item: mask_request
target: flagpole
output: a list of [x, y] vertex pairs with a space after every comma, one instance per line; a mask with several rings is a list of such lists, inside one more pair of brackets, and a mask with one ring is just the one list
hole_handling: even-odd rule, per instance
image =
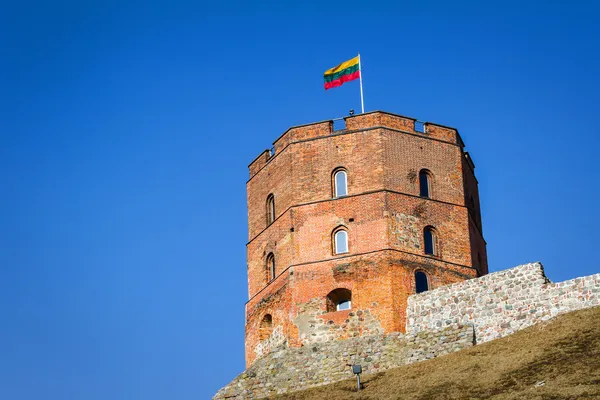
[[361, 62], [360, 53], [358, 53], [359, 65], [359, 72], [360, 85], [361, 105], [361, 113], [364, 113], [364, 99], [363, 95], [362, 72], [362, 67]]

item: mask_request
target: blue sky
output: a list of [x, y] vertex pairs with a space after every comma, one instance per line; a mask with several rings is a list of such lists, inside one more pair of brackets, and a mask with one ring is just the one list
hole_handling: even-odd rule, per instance
[[145, 399], [207, 399], [243, 369], [244, 304], [247, 299], [245, 249], [247, 238], [245, 191], [248, 164], [290, 126], [339, 117], [360, 107], [358, 81], [326, 92], [322, 88], [323, 71], [362, 52], [366, 111], [380, 109], [458, 128], [475, 162], [480, 186], [484, 230], [492, 272], [539, 259], [554, 282], [600, 271], [594, 251], [599, 240], [598, 181], [600, 58], [599, 10], [592, 1], [536, 2], [418, 2], [257, 3], [150, 2], [62, 2], [3, 4], [0, 13], [0, 177], [3, 188], [0, 209], [0, 399]]

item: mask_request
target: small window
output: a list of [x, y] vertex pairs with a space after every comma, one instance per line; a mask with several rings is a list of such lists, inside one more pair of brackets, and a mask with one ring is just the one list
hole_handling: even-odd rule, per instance
[[351, 301], [352, 295], [350, 290], [343, 288], [339, 288], [330, 292], [327, 296], [326, 300], [326, 304], [327, 312], [341, 311], [351, 309]]
[[334, 197], [340, 197], [347, 196], [347, 174], [345, 170], [339, 170], [334, 173]]
[[268, 282], [274, 279], [275, 279], [276, 276], [275, 261], [273, 253], [269, 253], [266, 260], [267, 281]]
[[271, 194], [267, 197], [266, 209], [267, 208], [266, 213], [267, 211], [267, 226], [273, 223], [275, 219], [275, 205], [274, 196], [275, 195]]
[[334, 248], [335, 254], [340, 254], [347, 253], [348, 251], [348, 234], [345, 230], [341, 229], [337, 231], [336, 231], [334, 235]]
[[351, 300], [341, 300], [337, 305], [337, 311], [339, 311], [351, 309]]
[[424, 230], [424, 246], [425, 254], [432, 255], [437, 255], [437, 238], [434, 229], [431, 227], [426, 227]]
[[273, 330], [273, 324], [272, 317], [270, 314], [266, 314], [263, 318], [260, 324], [259, 333], [259, 338], [261, 341], [267, 339], [271, 334]]
[[424, 272], [420, 271], [416, 271], [415, 273], [415, 277], [416, 293], [421, 293], [429, 290], [429, 287], [427, 275]]
[[425, 123], [421, 121], [415, 121], [414, 126], [414, 130], [417, 132], [421, 133], [425, 133]]
[[431, 196], [431, 173], [427, 170], [421, 170], [419, 173], [420, 195], [421, 197], [430, 198]]

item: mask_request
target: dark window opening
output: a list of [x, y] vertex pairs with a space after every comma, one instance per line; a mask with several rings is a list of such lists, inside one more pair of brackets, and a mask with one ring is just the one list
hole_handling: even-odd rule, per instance
[[437, 249], [436, 236], [434, 230], [430, 227], [426, 227], [424, 230], [424, 246], [425, 254], [432, 255], [436, 255], [437, 253]]
[[424, 272], [420, 271], [416, 271], [415, 273], [415, 277], [416, 293], [421, 293], [429, 290], [429, 287], [427, 275]]
[[431, 176], [428, 170], [421, 170], [419, 173], [420, 192], [420, 196], [428, 198], [432, 197], [431, 196]]

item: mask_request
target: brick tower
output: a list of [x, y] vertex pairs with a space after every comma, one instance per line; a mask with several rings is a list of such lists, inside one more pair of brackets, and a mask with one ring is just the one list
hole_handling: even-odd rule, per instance
[[487, 274], [486, 245], [482, 235], [478, 190], [473, 164], [456, 129], [380, 111], [345, 117], [345, 129], [334, 130], [332, 120], [290, 128], [274, 142], [274, 151], [265, 151], [249, 165], [250, 178], [247, 184], [249, 239], [247, 249], [249, 300], [246, 305], [246, 361], [248, 366], [257, 358], [282, 345], [296, 347], [313, 343], [405, 329], [407, 297], [412, 294], [452, 283]]

